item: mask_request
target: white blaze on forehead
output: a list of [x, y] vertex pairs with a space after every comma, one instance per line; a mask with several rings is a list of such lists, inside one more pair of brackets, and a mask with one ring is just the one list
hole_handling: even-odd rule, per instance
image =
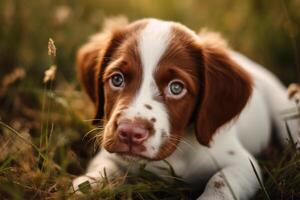
[[138, 46], [139, 44], [139, 51], [143, 67], [144, 72], [153, 72], [163, 54], [168, 46], [170, 38], [171, 26], [170, 22], [161, 21], [153, 19], [149, 21], [149, 22], [143, 31], [142, 31], [140, 36]]
[[141, 86], [134, 102], [141, 103], [149, 103], [149, 101], [153, 100], [153, 97], [158, 95], [159, 91], [157, 86], [154, 80], [154, 73], [160, 60], [160, 59], [166, 50], [168, 46], [170, 41], [171, 27], [171, 23], [169, 22], [162, 21], [151, 19], [146, 26], [141, 32], [139, 36], [138, 43], [139, 54], [141, 59], [142, 69], [142, 81]]
[[142, 79], [142, 84], [140, 90], [140, 96], [139, 97], [143, 96], [143, 99], [148, 98], [153, 98], [153, 96], [159, 95], [159, 91], [156, 84], [154, 80], [154, 73], [160, 60], [160, 59], [166, 50], [168, 46], [170, 41], [171, 23], [169, 22], [162, 21], [151, 19], [139, 36], [138, 47], [142, 65], [143, 76]]

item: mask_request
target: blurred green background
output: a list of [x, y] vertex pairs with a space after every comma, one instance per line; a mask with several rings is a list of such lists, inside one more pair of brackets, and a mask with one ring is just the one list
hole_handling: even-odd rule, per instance
[[107, 17], [119, 15], [127, 16], [130, 21], [147, 17], [153, 17], [180, 22], [195, 30], [206, 27], [211, 30], [220, 32], [228, 41], [233, 48], [240, 51], [259, 63], [270, 69], [280, 77], [286, 84], [297, 80], [296, 65], [299, 56], [300, 40], [300, 0], [211, 0], [207, 1], [202, 0], [96, 0], [76, 1], [72, 0], [0, 0], [0, 79], [16, 67], [20, 67], [26, 70], [25, 85], [36, 87], [42, 86], [41, 82], [45, 68], [49, 67], [49, 59], [46, 48], [49, 36], [54, 39], [57, 49], [57, 61], [59, 77], [71, 82], [75, 81], [74, 60], [75, 51], [90, 35], [100, 30], [103, 20]]

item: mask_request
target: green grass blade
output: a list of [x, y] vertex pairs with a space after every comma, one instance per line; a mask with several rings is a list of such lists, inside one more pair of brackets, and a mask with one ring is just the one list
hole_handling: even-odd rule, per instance
[[263, 191], [265, 195], [266, 199], [271, 200], [269, 195], [268, 192], [267, 192], [265, 187], [262, 181], [259, 176], [257, 171], [252, 161], [251, 160], [250, 158], [249, 160], [250, 162], [255, 174], [257, 179], [259, 183], [261, 188]]
[[297, 149], [296, 145], [293, 139], [291, 131], [289, 126], [287, 120], [283, 121], [285, 122], [285, 126], [288, 134], [289, 140], [289, 142], [291, 146], [293, 149], [294, 150], [296, 151]]

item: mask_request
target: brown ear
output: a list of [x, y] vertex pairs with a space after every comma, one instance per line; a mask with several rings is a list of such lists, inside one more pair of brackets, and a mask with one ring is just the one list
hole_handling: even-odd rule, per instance
[[252, 81], [250, 77], [236, 62], [232, 60], [228, 54], [228, 50], [224, 41], [216, 35], [207, 33], [205, 34], [199, 35], [198, 48], [201, 52], [201, 64], [203, 68], [203, 77], [204, 81], [201, 103], [196, 117], [196, 132], [198, 141], [202, 144], [208, 147], [213, 135], [220, 127], [236, 117], [242, 110], [245, 106], [252, 92]]
[[[98, 81], [97, 79], [99, 70], [98, 70], [100, 51], [106, 44], [104, 37], [104, 35], [98, 35], [94, 37], [90, 39], [90, 41], [82, 46], [77, 52], [77, 60], [76, 58], [77, 72], [78, 78], [81, 82], [82, 85], [84, 89], [90, 98], [93, 102], [94, 103], [96, 103], [97, 99], [96, 86]], [[102, 40], [100, 40], [100, 37], [102, 37]]]
[[84, 45], [78, 50], [77, 55], [77, 67], [78, 77], [81, 82], [83, 87], [94, 104], [96, 108], [96, 114], [93, 124], [95, 124], [100, 121], [103, 117], [104, 111], [104, 95], [102, 77], [105, 68], [109, 63], [114, 52], [116, 48], [121, 42], [123, 35], [118, 29], [113, 31], [100, 33], [92, 37], [89, 42]]

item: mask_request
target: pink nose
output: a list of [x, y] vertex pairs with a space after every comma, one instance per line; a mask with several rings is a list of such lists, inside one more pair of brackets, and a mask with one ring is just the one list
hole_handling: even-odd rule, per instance
[[145, 141], [149, 136], [149, 132], [145, 127], [143, 124], [135, 122], [124, 121], [124, 122], [119, 123], [117, 131], [118, 135], [120, 141], [129, 145], [138, 145]]

